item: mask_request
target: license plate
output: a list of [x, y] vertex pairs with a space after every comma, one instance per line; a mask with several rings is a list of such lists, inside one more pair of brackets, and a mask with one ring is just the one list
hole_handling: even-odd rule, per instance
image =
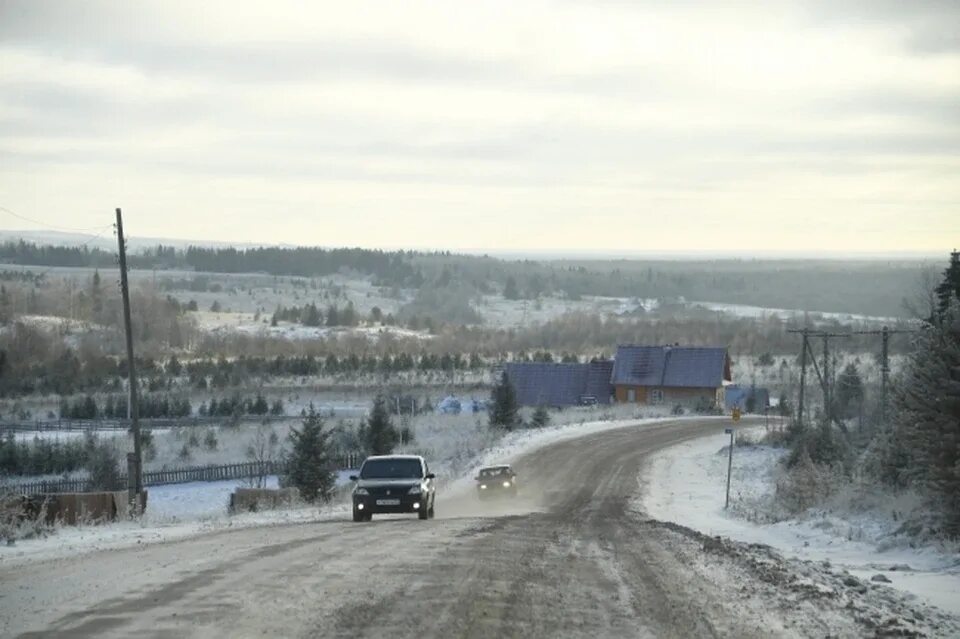
[[377, 499], [376, 504], [380, 506], [396, 506], [400, 505], [400, 499]]

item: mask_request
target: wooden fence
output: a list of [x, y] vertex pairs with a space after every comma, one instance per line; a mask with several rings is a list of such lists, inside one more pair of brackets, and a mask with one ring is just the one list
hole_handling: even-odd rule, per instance
[[[28, 420], [0, 422], [0, 435], [10, 432], [52, 432], [125, 431], [130, 428], [130, 419], [98, 419], [90, 420], [56, 419], [54, 420]], [[300, 420], [295, 416], [257, 415], [246, 415], [242, 416], [204, 416], [173, 418], [141, 418], [139, 421], [142, 429], [154, 429], [180, 427], [199, 427], [237, 423], [255, 423]]]
[[[284, 461], [265, 461], [218, 465], [189, 467], [174, 469], [144, 472], [144, 486], [156, 486], [203, 481], [215, 481], [243, 479], [283, 474], [287, 468]], [[90, 492], [94, 490], [124, 490], [127, 485], [127, 476], [120, 476], [116, 486], [92, 486], [89, 479], [71, 479], [20, 483], [12, 482], [0, 484], [0, 491], [7, 490], [23, 495], [33, 495], [55, 493], [69, 493]], [[363, 460], [362, 453], [351, 452], [334, 455], [334, 467], [338, 470], [345, 470], [358, 467]]]

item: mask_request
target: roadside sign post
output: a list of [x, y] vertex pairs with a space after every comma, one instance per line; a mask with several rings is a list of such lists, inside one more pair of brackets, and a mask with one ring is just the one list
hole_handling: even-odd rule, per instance
[[730, 439], [728, 457], [728, 470], [726, 486], [726, 494], [725, 509], [728, 509], [729, 504], [732, 464], [732, 456], [734, 441], [734, 428], [726, 428], [724, 432], [730, 435]]

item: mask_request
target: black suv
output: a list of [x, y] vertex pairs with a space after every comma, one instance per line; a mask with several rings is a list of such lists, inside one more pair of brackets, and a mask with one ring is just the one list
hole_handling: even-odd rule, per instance
[[435, 512], [435, 475], [431, 473], [425, 460], [421, 456], [403, 455], [369, 456], [360, 467], [359, 475], [350, 476], [350, 480], [357, 482], [352, 494], [354, 522], [371, 521], [373, 514], [402, 513], [417, 513], [420, 519], [424, 520], [433, 517]]
[[501, 495], [517, 496], [517, 481], [516, 474], [509, 465], [488, 466], [480, 469], [476, 478], [478, 498], [483, 499]]

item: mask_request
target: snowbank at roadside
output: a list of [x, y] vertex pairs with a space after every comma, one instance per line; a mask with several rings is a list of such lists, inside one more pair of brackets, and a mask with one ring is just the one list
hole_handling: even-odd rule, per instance
[[[879, 572], [887, 576], [893, 587], [915, 594], [924, 601], [960, 615], [960, 556], [934, 547], [912, 548], [905, 545], [878, 550], [877, 545], [885, 530], [883, 522], [870, 520], [868, 515], [846, 520], [836, 515], [766, 524], [752, 523], [724, 509], [728, 437], [722, 434], [700, 438], [668, 448], [653, 457], [646, 469], [643, 494], [634, 505], [655, 519], [673, 522], [710, 535], [727, 537], [739, 541], [769, 545], [785, 555], [803, 560], [826, 561], [836, 570], [846, 570], [858, 577], [868, 579]], [[765, 447], [736, 447], [734, 451], [730, 501], [754, 497], [772, 489], [772, 472], [781, 452]]]

